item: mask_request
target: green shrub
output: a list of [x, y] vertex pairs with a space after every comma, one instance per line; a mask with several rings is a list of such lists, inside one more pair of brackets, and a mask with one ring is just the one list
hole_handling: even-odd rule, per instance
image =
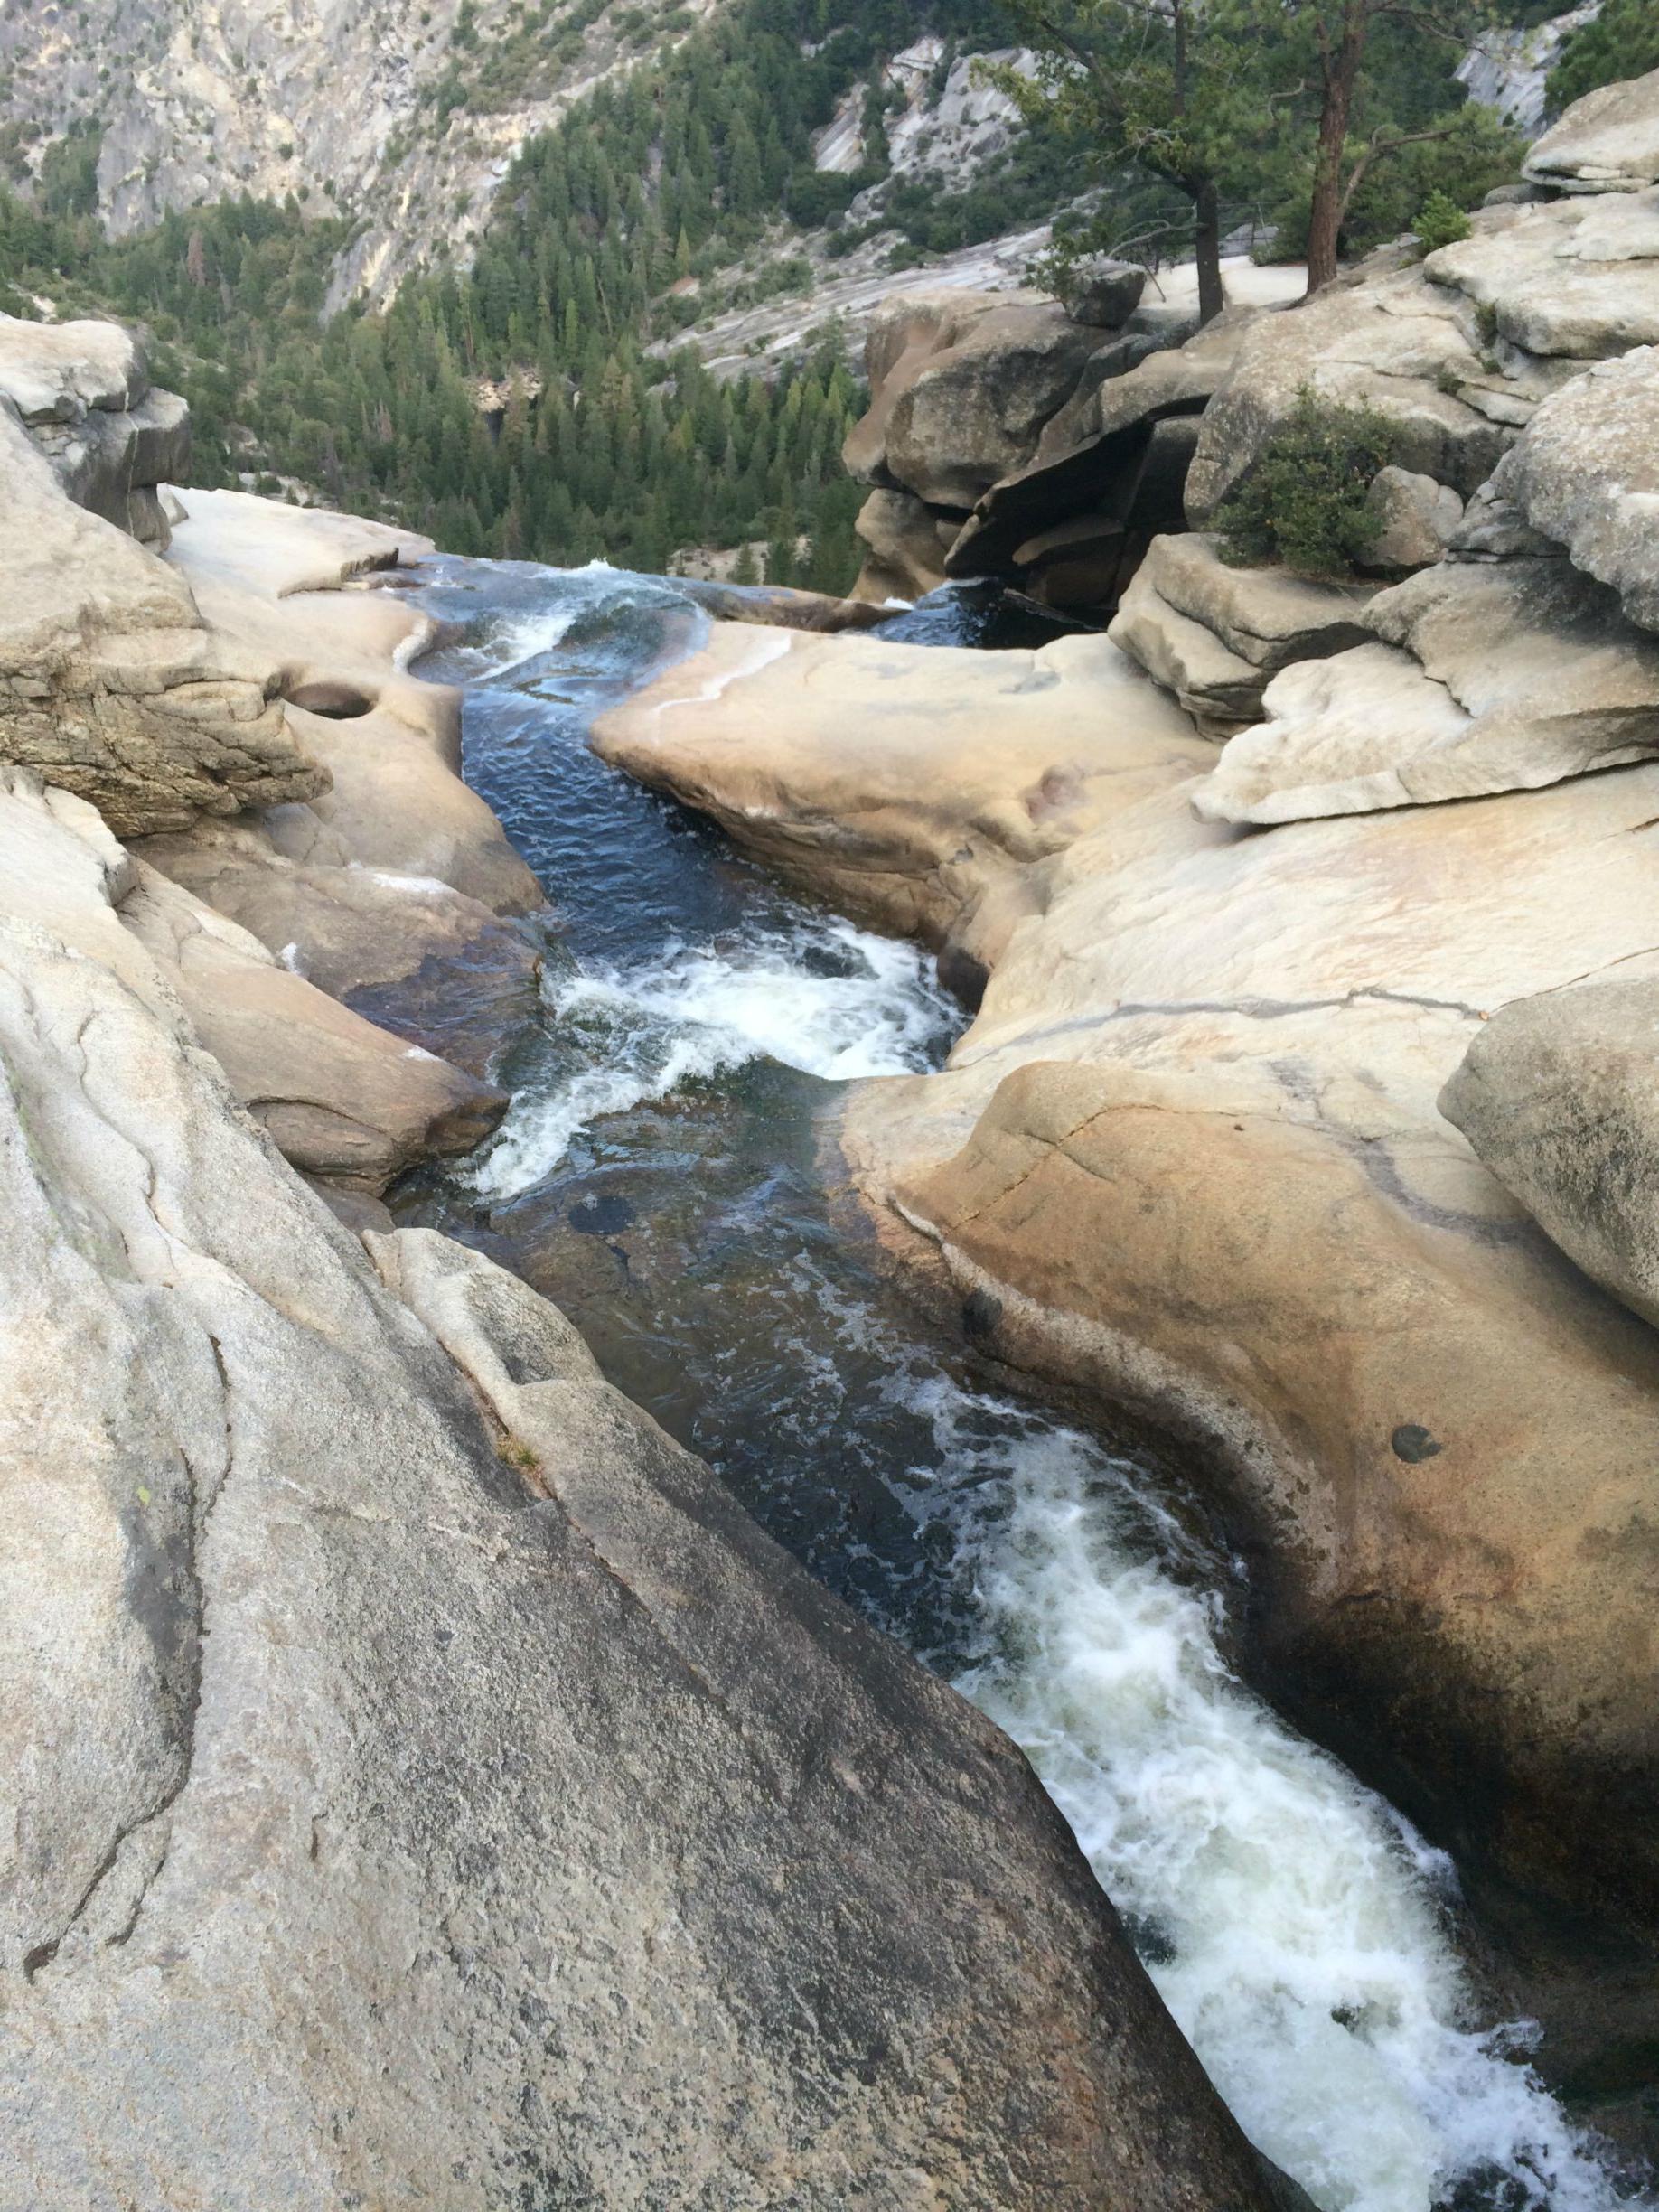
[[1289, 419], [1267, 442], [1251, 470], [1216, 511], [1223, 558], [1237, 567], [1279, 560], [1291, 571], [1312, 577], [1343, 578], [1367, 555], [1380, 532], [1381, 520], [1366, 501], [1373, 479], [1393, 459], [1398, 441], [1393, 425], [1374, 408], [1326, 402], [1304, 386]]
[[1412, 228], [1425, 255], [1449, 245], [1467, 239], [1471, 235], [1471, 226], [1467, 216], [1446, 192], [1438, 190], [1430, 193], [1412, 220]]

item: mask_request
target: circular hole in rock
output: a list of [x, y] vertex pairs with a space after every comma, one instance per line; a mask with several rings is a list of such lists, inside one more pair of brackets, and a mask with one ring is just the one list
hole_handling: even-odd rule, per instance
[[359, 717], [373, 710], [374, 702], [371, 698], [353, 686], [336, 680], [316, 680], [300, 683], [286, 689], [283, 695], [289, 703], [308, 712], [329, 719], [348, 719]]

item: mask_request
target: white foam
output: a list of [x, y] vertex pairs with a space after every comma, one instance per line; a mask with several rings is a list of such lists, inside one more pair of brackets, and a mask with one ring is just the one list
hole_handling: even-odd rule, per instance
[[1449, 1866], [1335, 1761], [1292, 1734], [1230, 1674], [1218, 1648], [1219, 1604], [1124, 1540], [1125, 1495], [1087, 1439], [1034, 1420], [1023, 1437], [976, 1443], [972, 1399], [941, 1382], [931, 1387], [933, 1418], [955, 1474], [1000, 1463], [1011, 1479], [1011, 1518], [964, 1530], [984, 1614], [986, 1654], [960, 1683], [1025, 1749], [1116, 1903], [1151, 1939], [1152, 1978], [1244, 2130], [1329, 2212], [1428, 2212], [1457, 2177], [1485, 2170], [1507, 2181], [1506, 2205], [1607, 2212], [1619, 2201], [1609, 2179], [1517, 2052], [1526, 2039], [1514, 2028], [1479, 2031], [1442, 1914]]
[[522, 1193], [554, 1170], [579, 1132], [602, 1115], [622, 1112], [764, 1057], [832, 1082], [900, 1073], [921, 1068], [954, 1022], [923, 956], [908, 944], [876, 936], [837, 918], [750, 936], [736, 949], [680, 947], [642, 973], [594, 972], [556, 985], [551, 1023], [556, 1039], [579, 1046], [584, 1064], [547, 1087], [520, 1090], [501, 1128], [472, 1169], [477, 1188], [498, 1197]]

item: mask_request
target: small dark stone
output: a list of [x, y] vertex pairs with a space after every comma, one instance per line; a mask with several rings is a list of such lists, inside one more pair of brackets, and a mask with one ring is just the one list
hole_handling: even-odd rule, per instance
[[1003, 1317], [1002, 1302], [985, 1289], [976, 1289], [965, 1299], [962, 1308], [962, 1324], [965, 1334], [970, 1341], [979, 1339], [993, 1334]]
[[1418, 1464], [1439, 1454], [1445, 1448], [1421, 1425], [1407, 1423], [1395, 1428], [1391, 1441], [1396, 1457], [1408, 1464]]
[[630, 1225], [635, 1220], [635, 1208], [625, 1197], [613, 1194], [587, 1195], [570, 1208], [567, 1218], [571, 1227], [580, 1233], [607, 1238]]

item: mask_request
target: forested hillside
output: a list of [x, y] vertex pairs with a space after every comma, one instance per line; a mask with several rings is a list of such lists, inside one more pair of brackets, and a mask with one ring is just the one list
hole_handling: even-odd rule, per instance
[[[664, 567], [680, 548], [766, 539], [773, 575], [837, 590], [851, 580], [858, 494], [841, 475], [838, 452], [861, 397], [834, 329], [813, 332], [792, 361], [761, 376], [716, 382], [690, 343], [699, 320], [770, 290], [810, 295], [817, 267], [881, 238], [895, 268], [1056, 212], [1092, 183], [1094, 223], [1108, 242], [1165, 211], [1143, 173], [1083, 165], [1063, 121], [1041, 117], [990, 164], [955, 185], [890, 174], [887, 121], [907, 103], [886, 73], [888, 57], [934, 33], [940, 86], [963, 53], [1011, 45], [1041, 12], [1005, 0], [736, 0], [698, 26], [685, 10], [649, 18], [660, 35], [633, 69], [609, 77], [517, 155], [472, 253], [407, 279], [387, 310], [323, 311], [361, 219], [241, 197], [171, 212], [154, 229], [110, 240], [98, 219], [97, 127], [61, 137], [39, 165], [31, 198], [0, 197], [0, 305], [107, 308], [149, 324], [164, 378], [187, 392], [198, 424], [200, 480], [285, 484], [425, 529], [454, 550]], [[486, 36], [464, 0], [427, 128], [488, 109], [604, 12], [595, 0], [519, 10], [510, 30]], [[1395, 233], [1431, 188], [1469, 201], [1506, 171], [1508, 146], [1486, 132], [1468, 155], [1429, 144], [1357, 195], [1350, 244]], [[1393, 33], [1379, 50], [1368, 120], [1403, 131], [1451, 86], [1452, 52]], [[1232, 211], [1276, 222], [1289, 251], [1307, 189], [1294, 156], [1256, 177]], [[1617, 74], [1632, 0], [1609, 0], [1607, 21], [1569, 44], [1563, 72]], [[857, 164], [819, 168], [813, 141], [855, 105]]]

